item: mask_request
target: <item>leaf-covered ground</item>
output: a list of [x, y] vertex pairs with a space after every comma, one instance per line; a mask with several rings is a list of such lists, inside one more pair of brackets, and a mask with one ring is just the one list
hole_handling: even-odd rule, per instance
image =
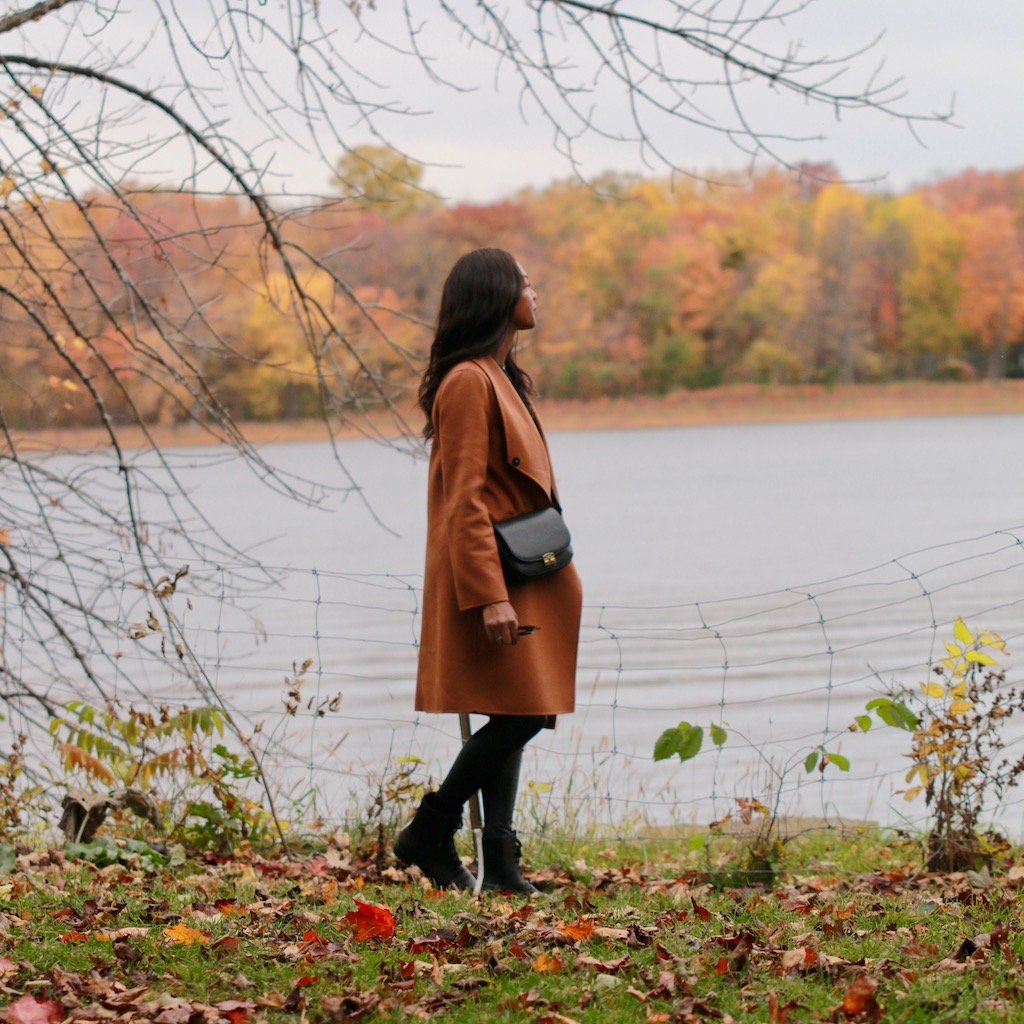
[[59, 1021], [186, 1024], [417, 1019], [444, 1013], [448, 1021], [602, 1022], [606, 1021], [925, 1022], [929, 1024], [1024, 1020], [1020, 883], [1024, 873], [1009, 856], [988, 872], [939, 876], [918, 874], [914, 849], [902, 851], [877, 838], [872, 857], [884, 869], [857, 871], [820, 857], [813, 866], [788, 865], [774, 888], [713, 888], [704, 874], [666, 858], [654, 867], [614, 850], [585, 851], [532, 876], [546, 891], [539, 897], [437, 893], [416, 877], [335, 848], [294, 862], [254, 856], [147, 871], [133, 858], [101, 868], [67, 860], [61, 850], [22, 855], [0, 884], [0, 1015], [13, 1024], [55, 1024]]

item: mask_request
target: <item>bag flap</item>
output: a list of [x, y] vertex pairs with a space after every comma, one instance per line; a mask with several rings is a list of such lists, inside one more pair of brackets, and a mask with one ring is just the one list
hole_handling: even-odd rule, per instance
[[571, 540], [570, 533], [563, 519], [554, 508], [546, 508], [494, 524], [496, 528], [514, 558], [525, 561], [540, 558], [547, 552], [557, 552], [568, 546]]

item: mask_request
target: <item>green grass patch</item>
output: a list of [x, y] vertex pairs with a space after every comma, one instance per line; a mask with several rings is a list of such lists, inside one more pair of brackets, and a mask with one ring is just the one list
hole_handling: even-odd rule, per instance
[[136, 852], [105, 866], [67, 860], [61, 851], [21, 855], [0, 885], [0, 1013], [15, 1024], [81, 1020], [199, 1024], [295, 1021], [406, 1020], [442, 1013], [454, 1024], [484, 1021], [590, 1022], [623, 1021], [821, 1021], [978, 1022], [1019, 1020], [1024, 1013], [1024, 942], [1014, 851], [982, 873], [922, 874], [920, 842], [863, 827], [842, 832], [806, 825], [785, 835], [774, 885], [730, 887], [720, 881], [743, 858], [750, 836], [720, 837], [695, 849], [686, 835], [653, 835], [635, 843], [526, 844], [543, 895], [531, 898], [436, 892], [376, 857], [335, 848], [287, 862], [254, 855], [147, 869]]

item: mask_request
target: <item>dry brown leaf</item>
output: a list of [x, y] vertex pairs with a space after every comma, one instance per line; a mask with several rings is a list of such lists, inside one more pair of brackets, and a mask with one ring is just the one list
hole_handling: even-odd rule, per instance
[[855, 978], [846, 989], [840, 1009], [846, 1017], [853, 1020], [869, 1022], [873, 1024], [881, 1020], [882, 1010], [875, 997], [878, 986], [877, 980], [863, 974]]
[[800, 1004], [792, 1000], [780, 1005], [776, 993], [770, 990], [768, 993], [768, 1002], [769, 1024], [790, 1024], [789, 1010], [799, 1008], [803, 1008], [803, 1004]]
[[707, 921], [710, 917], [710, 912], [705, 908], [698, 905], [695, 899], [691, 896], [691, 901], [694, 911], [700, 920]]
[[541, 952], [533, 961], [531, 965], [534, 971], [538, 973], [554, 973], [559, 971], [562, 965], [561, 960], [557, 957]]
[[780, 961], [781, 968], [786, 972], [806, 970], [818, 962], [818, 955], [814, 950], [808, 947], [801, 946], [794, 949], [784, 951]]
[[589, 938], [594, 931], [596, 927], [593, 922], [589, 922], [579, 918], [575, 923], [559, 923], [556, 927], [558, 931], [570, 937], [574, 942]]
[[121, 938], [134, 937], [145, 937], [149, 935], [149, 929], [145, 927], [141, 927], [137, 926], [133, 927], [129, 926], [111, 931], [96, 931], [93, 936], [100, 941], [114, 941]]
[[171, 943], [187, 945], [196, 944], [205, 944], [210, 941], [211, 936], [197, 929], [190, 928], [182, 923], [163, 929], [162, 933]]
[[588, 967], [592, 967], [603, 973], [609, 973], [617, 971], [629, 964], [630, 960], [628, 955], [615, 960], [608, 960], [602, 961], [585, 954], [581, 954], [575, 958], [573, 965], [573, 969], [582, 969]]

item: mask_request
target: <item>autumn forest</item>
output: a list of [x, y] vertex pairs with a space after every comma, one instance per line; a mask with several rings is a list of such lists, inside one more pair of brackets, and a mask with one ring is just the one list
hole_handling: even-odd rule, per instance
[[[5, 194], [0, 205], [0, 407], [8, 427], [93, 426], [98, 415], [89, 390], [96, 389], [110, 417], [168, 424], [203, 414], [193, 390], [176, 388], [175, 378], [202, 379], [212, 398], [245, 421], [315, 416], [327, 390], [356, 405], [407, 398], [415, 388], [441, 283], [452, 261], [467, 248], [497, 244], [516, 253], [539, 292], [540, 323], [524, 361], [545, 396], [584, 399], [711, 387], [732, 381], [842, 383], [1024, 376], [1024, 171], [965, 174], [895, 195], [828, 181], [829, 167], [806, 167], [717, 183], [608, 175], [589, 184], [557, 183], [485, 205], [447, 205], [408, 183], [291, 212], [283, 232], [292, 255], [287, 273], [298, 273], [314, 304], [295, 311], [278, 253], [280, 241], [263, 235], [262, 223], [242, 198], [153, 190], [91, 194], [75, 201]], [[134, 316], [132, 296], [144, 297], [147, 316]], [[174, 369], [170, 375], [150, 372], [153, 359]], [[300, 321], [313, 315], [323, 320], [316, 332]], [[312, 336], [323, 338], [323, 351], [310, 352]]]

